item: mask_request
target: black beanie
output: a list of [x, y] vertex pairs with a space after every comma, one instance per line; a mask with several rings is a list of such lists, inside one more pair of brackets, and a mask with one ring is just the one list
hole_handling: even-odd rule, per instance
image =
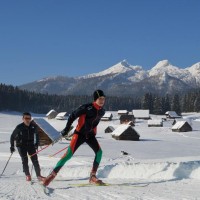
[[104, 98], [105, 96], [105, 95], [103, 91], [101, 90], [96, 90], [95, 92], [94, 90], [93, 97], [95, 102], [98, 98], [103, 96]]

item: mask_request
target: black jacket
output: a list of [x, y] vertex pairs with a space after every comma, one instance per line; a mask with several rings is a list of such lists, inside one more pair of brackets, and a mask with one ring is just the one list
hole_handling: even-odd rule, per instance
[[105, 114], [105, 110], [101, 107], [100, 107], [95, 103], [88, 103], [90, 104], [85, 104], [79, 107], [79, 108], [72, 112], [68, 119], [65, 130], [66, 132], [69, 131], [70, 128], [73, 122], [79, 117], [78, 124], [75, 131], [76, 133], [81, 134], [87, 135], [94, 134], [96, 135], [96, 128], [98, 124], [100, 121], [101, 117]]
[[26, 126], [23, 122], [16, 127], [11, 135], [10, 140], [11, 146], [14, 147], [14, 141], [16, 141], [16, 146], [18, 147], [22, 146], [37, 145], [39, 144], [39, 140], [37, 127], [33, 124], [32, 123], [28, 126]]

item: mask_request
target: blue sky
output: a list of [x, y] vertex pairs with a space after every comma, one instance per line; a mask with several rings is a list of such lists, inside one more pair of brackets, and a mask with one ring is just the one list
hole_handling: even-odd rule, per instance
[[72, 76], [79, 76], [104, 70], [122, 60], [125, 59], [132, 65], [140, 65], [145, 69], [150, 69], [160, 60], [167, 59], [174, 65], [184, 68], [192, 65], [200, 61], [200, 0], [88, 0], [0, 0], [0, 82], [15, 85], [19, 85], [46, 77], [55, 75]]

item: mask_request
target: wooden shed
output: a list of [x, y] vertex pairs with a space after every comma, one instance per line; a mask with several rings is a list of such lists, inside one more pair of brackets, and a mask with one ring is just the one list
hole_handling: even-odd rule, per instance
[[134, 115], [135, 119], [150, 119], [150, 117], [149, 110], [145, 110], [139, 109], [137, 110], [132, 110], [132, 114]]
[[153, 120], [148, 120], [148, 121], [147, 124], [148, 122], [148, 127], [163, 127], [163, 123], [162, 119], [155, 119]]
[[127, 115], [128, 113], [128, 111], [126, 110], [119, 110], [117, 111], [118, 115]]
[[67, 112], [62, 112], [58, 113], [58, 115], [56, 117], [57, 120], [66, 120], [67, 118]]
[[111, 121], [113, 116], [111, 112], [106, 112], [102, 118], [100, 119], [103, 121]]
[[39, 141], [39, 146], [42, 146], [52, 144], [56, 142], [60, 139], [60, 133], [45, 120], [42, 118], [34, 118], [31, 123], [35, 124], [36, 125], [38, 129]]
[[119, 125], [111, 134], [114, 139], [119, 140], [131, 140], [138, 141], [140, 137], [140, 136], [137, 132], [132, 126], [123, 124], [121, 125]]
[[178, 123], [177, 121], [173, 127], [172, 126], [172, 131], [175, 132], [185, 132], [192, 131], [192, 128], [190, 124], [186, 121], [178, 121]]
[[174, 111], [167, 111], [165, 114], [167, 118], [173, 119], [177, 118], [181, 118], [181, 116], [180, 116]]
[[54, 110], [53, 109], [49, 111], [46, 115], [47, 118], [50, 119], [54, 119], [57, 115], [58, 113]]
[[127, 124], [131, 122], [134, 124], [135, 120], [134, 115], [130, 115], [129, 113], [129, 115], [125, 114], [126, 115], [121, 115], [120, 118], [120, 124]]
[[112, 126], [108, 126], [105, 130], [105, 133], [110, 133], [114, 131], [116, 129]]

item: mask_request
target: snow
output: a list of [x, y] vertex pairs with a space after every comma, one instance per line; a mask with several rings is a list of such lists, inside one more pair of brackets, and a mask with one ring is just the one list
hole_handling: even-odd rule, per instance
[[193, 80], [195, 76], [193, 77], [191, 73], [186, 69], [181, 69], [177, 67], [170, 64], [168, 60], [161, 60], [163, 61], [159, 61], [150, 71], [149, 69], [149, 75], [152, 76], [156, 76], [162, 74], [167, 74], [173, 77], [175, 77], [179, 79], [184, 81], [184, 82], [188, 83], [195, 80]]
[[[133, 184], [128, 186], [80, 187], [70, 186], [70, 184], [87, 183], [94, 157], [93, 151], [85, 143], [80, 147], [72, 158], [65, 165], [58, 174], [54, 181], [49, 186], [50, 196], [44, 194], [39, 184], [37, 183], [34, 171], [32, 175], [34, 182], [32, 186], [25, 181], [20, 158], [17, 152], [14, 153], [3, 175], [0, 179], [0, 199], [3, 200], [33, 200], [37, 199], [44, 200], [59, 200], [63, 199], [90, 200], [96, 199], [99, 200], [125, 199], [132, 200], [196, 200], [200, 199], [200, 154], [200, 122], [193, 120], [192, 127], [194, 131], [181, 133], [173, 132], [171, 129], [173, 120], [168, 119], [163, 122], [163, 127], [154, 127], [148, 128], [147, 120], [136, 120], [134, 129], [140, 134], [140, 141], [121, 141], [113, 139], [110, 133], [104, 133], [105, 127], [119, 125], [119, 121], [117, 112], [112, 112], [113, 116], [113, 121], [101, 121], [98, 128], [97, 138], [103, 150], [103, 155], [98, 172], [98, 177], [108, 183], [128, 183]], [[11, 133], [17, 124], [21, 123], [22, 118], [20, 113], [12, 112], [0, 112], [0, 145], [1, 149], [0, 156], [0, 167], [2, 171], [10, 155], [9, 148], [10, 146], [9, 141]], [[54, 157], [48, 157], [69, 145], [69, 141], [63, 140], [47, 148], [39, 153], [39, 159], [43, 176], [47, 176], [59, 159], [66, 151], [61, 152]], [[33, 119], [42, 117], [52, 125], [58, 132], [64, 128], [66, 121], [59, 121], [55, 119], [47, 120], [44, 115], [38, 115], [34, 114]], [[184, 117], [191, 116], [196, 119], [200, 118], [200, 113], [184, 113]], [[156, 119], [163, 118], [166, 116], [159, 116], [151, 115], [150, 117]], [[121, 151], [126, 151], [128, 155], [121, 154]], [[146, 183], [149, 184], [144, 187], [139, 187]]]
[[95, 73], [80, 77], [78, 78], [87, 78], [103, 76], [108, 75], [113, 75], [123, 73], [129, 72], [131, 71], [138, 72], [142, 71], [142, 67], [140, 66], [133, 66], [129, 64], [128, 64], [126, 60], [124, 60], [120, 62], [107, 69], [100, 72], [99, 73]]

